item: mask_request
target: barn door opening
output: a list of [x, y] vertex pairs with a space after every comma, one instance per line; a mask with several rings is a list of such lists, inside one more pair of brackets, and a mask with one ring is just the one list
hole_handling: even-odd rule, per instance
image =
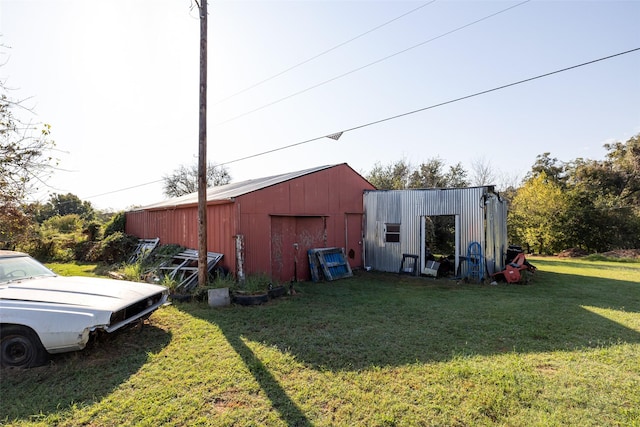
[[436, 215], [434, 216], [422, 216], [421, 219], [421, 273], [428, 274], [427, 263], [431, 254], [437, 262], [441, 257], [448, 258], [453, 264], [453, 273], [456, 273], [459, 263], [460, 251], [459, 247], [460, 235], [460, 222], [459, 215]]

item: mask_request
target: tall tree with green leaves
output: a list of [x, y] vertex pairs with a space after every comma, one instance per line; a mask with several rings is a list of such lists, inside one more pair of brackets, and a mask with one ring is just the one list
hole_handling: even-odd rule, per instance
[[469, 185], [467, 178], [468, 173], [460, 163], [446, 168], [444, 161], [438, 158], [432, 158], [421, 164], [411, 173], [408, 188], [456, 188], [465, 187]]
[[375, 163], [373, 168], [366, 176], [367, 180], [377, 188], [381, 190], [397, 190], [407, 188], [409, 181], [409, 177], [412, 171], [412, 166], [406, 159], [402, 159], [395, 162], [384, 165], [379, 162]]
[[544, 173], [546, 180], [551, 181], [559, 185], [564, 186], [566, 179], [566, 165], [555, 157], [551, 159], [549, 151], [536, 156], [536, 160], [532, 167], [531, 171], [525, 176], [525, 180], [536, 177]]
[[71, 193], [67, 193], [66, 195], [53, 193], [50, 197], [47, 203], [39, 207], [39, 211], [36, 215], [36, 219], [40, 223], [52, 217], [56, 216], [77, 215], [85, 221], [94, 219], [96, 214], [91, 202], [83, 201], [77, 196]]
[[573, 220], [567, 219], [567, 230], [569, 235], [573, 236], [572, 245], [598, 251], [605, 251], [610, 249], [636, 247], [640, 246], [640, 136], [636, 135], [624, 143], [619, 142], [604, 145], [608, 152], [604, 160], [587, 160], [579, 158], [568, 164], [566, 181], [572, 201], [572, 212]]
[[529, 179], [518, 189], [509, 209], [510, 240], [514, 243], [519, 243], [540, 253], [553, 253], [563, 249], [565, 244], [565, 237], [563, 231], [563, 223], [568, 207], [568, 197], [558, 183], [553, 179], [549, 179], [544, 171]]
[[436, 188], [464, 187], [469, 185], [467, 178], [468, 173], [459, 162], [453, 166], [446, 167], [444, 161], [438, 158], [433, 158], [422, 163], [416, 167], [412, 166], [406, 159], [399, 160], [395, 162], [384, 165], [377, 162], [366, 177], [368, 181], [374, 185], [379, 189], [403, 189]]

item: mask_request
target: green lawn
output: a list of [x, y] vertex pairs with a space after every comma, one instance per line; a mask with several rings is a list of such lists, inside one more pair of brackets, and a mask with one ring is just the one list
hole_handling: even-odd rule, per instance
[[45, 264], [47, 267], [59, 275], [66, 276], [83, 276], [98, 277], [104, 268], [96, 264], [75, 262], [73, 263], [49, 263]]
[[3, 371], [0, 392], [0, 420], [10, 425], [144, 425], [391, 426], [441, 425], [578, 426], [640, 426], [640, 263], [529, 258], [539, 268], [529, 285], [478, 285], [376, 273], [359, 273], [354, 278], [328, 283], [300, 283], [297, 296], [280, 298], [262, 306], [211, 309], [204, 303], [175, 304], [157, 311], [142, 330], [131, 330], [93, 343], [86, 351], [54, 357], [50, 366], [24, 371]]

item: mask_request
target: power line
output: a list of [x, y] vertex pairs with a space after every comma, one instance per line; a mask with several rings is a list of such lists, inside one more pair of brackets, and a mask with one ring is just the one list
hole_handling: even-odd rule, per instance
[[252, 85], [230, 95], [214, 103], [213, 106], [218, 105], [223, 102], [248, 91], [276, 78], [292, 70], [308, 63], [331, 52], [371, 33], [400, 19], [425, 7], [433, 3], [438, 0], [431, 0], [431, 1], [421, 5], [390, 20], [366, 31], [354, 37], [336, 45], [330, 48], [279, 72]]
[[219, 126], [233, 121], [269, 107], [327, 84], [377, 64], [381, 63], [401, 54], [405, 53], [429, 43], [484, 21], [527, 3], [532, 0], [526, 0], [471, 22], [409, 47], [347, 72], [288, 95], [266, 104], [218, 123], [214, 126]]
[[346, 132], [370, 126], [391, 120], [399, 118], [420, 112], [450, 104], [475, 97], [521, 84], [571, 70], [589, 65], [616, 57], [631, 53], [640, 50], [640, 47], [611, 55], [554, 71], [500, 86], [490, 89], [485, 90], [461, 97], [408, 112], [382, 119], [362, 125], [343, 130], [342, 132]]
[[112, 194], [121, 192], [126, 191], [137, 188], [162, 182], [164, 180], [162, 179], [158, 179], [160, 180], [156, 180], [140, 184], [111, 191], [83, 198], [86, 199], [90, 199]]
[[518, 81], [478, 92], [468, 95], [432, 105], [415, 110], [388, 117], [353, 127], [329, 134], [266, 151], [219, 164], [220, 166], [230, 164], [290, 148], [326, 138], [338, 139], [344, 133], [360, 129], [428, 110], [443, 106], [489, 93], [515, 86], [560, 73], [589, 65], [640, 50], [640, 47], [575, 65]]
[[[557, 70], [496, 87], [446, 101], [418, 109], [388, 117], [370, 122], [318, 137], [313, 138], [243, 157], [220, 163], [216, 166], [223, 166], [273, 153], [323, 139], [328, 138], [336, 140], [340, 138], [344, 133], [364, 128], [425, 111], [458, 102], [490, 93], [550, 76], [590, 65], [617, 57], [635, 52], [640, 51], [640, 47], [632, 49]], [[157, 183], [163, 179], [141, 184], [88, 197], [86, 198], [94, 198], [127, 190]]]

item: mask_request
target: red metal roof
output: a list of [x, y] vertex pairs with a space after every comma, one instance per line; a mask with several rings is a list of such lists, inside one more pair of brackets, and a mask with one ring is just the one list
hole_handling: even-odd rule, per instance
[[[260, 178], [208, 188], [207, 191], [207, 201], [209, 205], [212, 202], [228, 202], [233, 200], [233, 198], [259, 190], [284, 182], [306, 175], [334, 167], [339, 165], [326, 165], [309, 169]], [[188, 205], [194, 205], [198, 203], [198, 193], [194, 192], [189, 194], [134, 209], [137, 210], [151, 210], [184, 207]]]

